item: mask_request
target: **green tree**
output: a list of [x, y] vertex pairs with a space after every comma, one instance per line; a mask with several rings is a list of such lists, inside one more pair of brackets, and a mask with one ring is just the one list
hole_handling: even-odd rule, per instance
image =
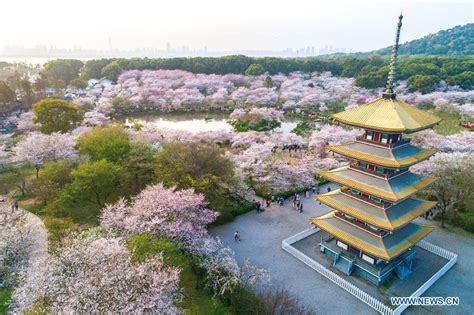
[[270, 88], [273, 87], [273, 81], [271, 77], [269, 76], [267, 76], [264, 81], [264, 85], [266, 88]]
[[245, 75], [250, 75], [254, 76], [263, 74], [265, 71], [264, 67], [260, 64], [251, 64], [245, 71]]
[[41, 132], [48, 134], [55, 132], [60, 132], [64, 133], [69, 131], [72, 129], [83, 120], [84, 114], [82, 110], [76, 105], [70, 102], [67, 102], [60, 99], [49, 98], [42, 100], [33, 105], [33, 110], [35, 115], [34, 120], [35, 123], [39, 123]]
[[23, 78], [20, 82], [20, 89], [22, 97], [22, 99], [24, 107], [30, 108], [34, 101], [34, 96], [33, 87], [31, 83], [28, 78]]
[[44, 66], [44, 73], [50, 83], [51, 82], [55, 87], [60, 87], [60, 83], [65, 86], [69, 84], [71, 80], [78, 78], [80, 70], [83, 66], [83, 62], [79, 60], [69, 59], [57, 59], [59, 60], [48, 61]]
[[429, 92], [433, 91], [435, 84], [439, 81], [437, 77], [436, 76], [428, 75], [414, 75], [414, 76], [409, 77], [408, 82], [412, 85], [419, 91], [423, 94], [429, 93]]
[[15, 99], [15, 93], [4, 81], [0, 81], [0, 104], [4, 104], [4, 105], [14, 101]]
[[213, 209], [220, 211], [225, 211], [225, 206], [229, 199], [234, 182], [234, 170], [232, 162], [222, 155], [223, 151], [215, 145], [211, 145], [196, 142], [187, 144], [177, 143], [166, 144], [161, 151], [157, 154], [155, 168], [155, 174], [157, 182], [162, 182], [167, 186], [175, 186], [179, 189], [193, 188], [198, 192], [204, 194]]
[[70, 174], [73, 168], [71, 163], [64, 161], [52, 161], [47, 163], [43, 167], [43, 175], [35, 180], [32, 185], [32, 191], [38, 201], [45, 202], [52, 199], [57, 196], [60, 191], [62, 187], [71, 182]]
[[107, 203], [113, 201], [112, 197], [116, 197], [118, 188], [123, 175], [122, 167], [114, 163], [102, 159], [98, 161], [88, 162], [80, 165], [74, 170], [71, 173], [72, 182], [66, 186], [62, 192], [62, 197], [63, 201], [67, 201], [73, 203], [80, 201], [87, 201], [102, 207]]
[[122, 127], [118, 125], [110, 125], [105, 127], [96, 127], [89, 132], [80, 136], [78, 140], [78, 151], [82, 154], [89, 155], [92, 160], [95, 161], [103, 159], [113, 162], [118, 163], [127, 159], [131, 149], [131, 145], [126, 130]]
[[148, 144], [141, 142], [136, 142], [131, 144], [131, 149], [127, 160], [123, 163], [126, 174], [124, 188], [127, 194], [129, 195], [137, 193], [143, 189], [148, 184], [152, 182], [154, 178], [155, 156], [153, 151]]
[[81, 71], [81, 79], [86, 80], [93, 79], [93, 78], [97, 79], [101, 77], [102, 75], [102, 69], [114, 60], [112, 59], [98, 59], [96, 60], [88, 60], [85, 64]]
[[447, 82], [451, 85], [457, 85], [464, 89], [468, 90], [474, 88], [474, 72], [472, 71], [465, 71], [461, 73], [460, 73], [449, 78], [448, 78]]
[[71, 86], [80, 89], [85, 89], [87, 86], [87, 82], [85, 80], [78, 78], [71, 80], [70, 83]]
[[110, 63], [101, 70], [101, 74], [111, 81], [116, 82], [119, 76], [123, 70], [120, 65], [117, 61], [114, 61]]

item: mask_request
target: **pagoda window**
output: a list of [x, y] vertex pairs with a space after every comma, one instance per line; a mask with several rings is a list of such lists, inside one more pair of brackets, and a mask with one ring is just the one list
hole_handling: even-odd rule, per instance
[[381, 199], [373, 196], [368, 197], [371, 198], [369, 199], [375, 202], [380, 203], [383, 201]]
[[373, 141], [377, 141], [376, 142], [380, 141], [380, 133], [378, 132], [374, 132], [374, 134]]
[[350, 216], [351, 215], [344, 214], [345, 217], [350, 220], [354, 220], [354, 217]]
[[367, 163], [363, 162], [359, 162], [359, 167], [363, 168], [367, 168]]
[[386, 134], [381, 134], [381, 142], [383, 143], [387, 143], [388, 139], [388, 135]]
[[375, 231], [378, 231], [379, 229], [377, 227], [370, 224], [367, 224], [367, 226], [371, 229]]
[[382, 173], [382, 175], [385, 171], [383, 170], [386, 170], [382, 167], [377, 166], [376, 168], [376, 172], [378, 173]]
[[358, 195], [359, 195], [360, 191], [356, 189], [352, 188], [351, 189], [351, 193]]
[[344, 249], [344, 250], [348, 250], [348, 245], [338, 240], [336, 241], [336, 245]]
[[373, 138], [373, 131], [367, 131], [367, 133], [366, 137], [368, 140], [372, 140]]
[[362, 260], [363, 260], [371, 264], [375, 264], [375, 259], [363, 253], [362, 254], [361, 256]]

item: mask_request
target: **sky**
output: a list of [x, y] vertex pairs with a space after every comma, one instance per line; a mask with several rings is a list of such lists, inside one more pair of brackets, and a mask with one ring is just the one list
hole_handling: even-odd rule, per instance
[[398, 15], [402, 10], [404, 17], [401, 42], [412, 40], [443, 29], [474, 22], [474, 0], [432, 1], [418, 0], [345, 0], [284, 0], [219, 0], [147, 0], [8, 0], [2, 2], [2, 15], [0, 19], [0, 47], [7, 45], [17, 45], [28, 47], [41, 44], [65, 48], [80, 46], [85, 49], [109, 49], [109, 39], [114, 49], [129, 50], [141, 47], [165, 49], [167, 42], [173, 47], [187, 46], [198, 49], [206, 47], [210, 51], [266, 50], [279, 50], [312, 46], [318, 49], [327, 45], [354, 51], [368, 51], [392, 45]]

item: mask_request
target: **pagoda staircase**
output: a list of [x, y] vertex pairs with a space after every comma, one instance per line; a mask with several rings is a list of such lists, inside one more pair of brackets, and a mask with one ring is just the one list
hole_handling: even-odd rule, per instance
[[334, 260], [333, 264], [333, 268], [334, 267], [341, 271], [345, 274], [347, 275], [351, 275], [354, 268], [354, 260], [345, 258], [346, 257], [341, 257], [341, 254], [338, 254]]

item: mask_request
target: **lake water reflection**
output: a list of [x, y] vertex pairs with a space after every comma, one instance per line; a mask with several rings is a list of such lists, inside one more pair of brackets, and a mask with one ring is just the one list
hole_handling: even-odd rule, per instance
[[[152, 114], [128, 116], [126, 119], [130, 122], [132, 120], [139, 123], [146, 123], [151, 124], [159, 128], [166, 128], [176, 130], [184, 130], [190, 132], [225, 130], [231, 130], [234, 128], [227, 122], [228, 114], [222, 113], [180, 113], [178, 114]], [[274, 130], [277, 132], [282, 132], [285, 137], [297, 126], [297, 121], [291, 120], [286, 120], [282, 122], [281, 127]]]

